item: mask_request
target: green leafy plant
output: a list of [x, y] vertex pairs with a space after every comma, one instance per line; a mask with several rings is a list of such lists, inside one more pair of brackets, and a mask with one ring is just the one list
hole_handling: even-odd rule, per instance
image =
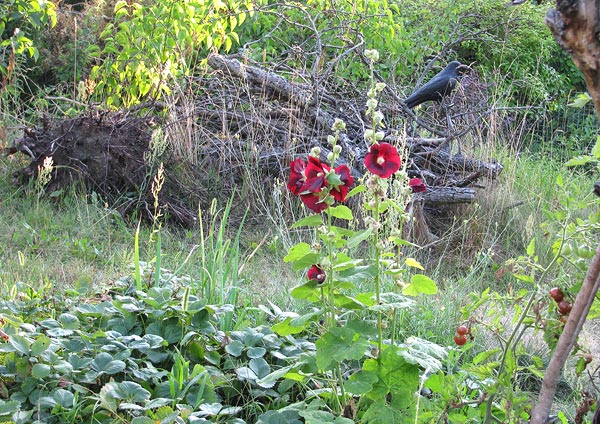
[[107, 24], [101, 35], [104, 46], [90, 46], [88, 50], [101, 63], [93, 67], [91, 77], [96, 81], [95, 95], [104, 99], [107, 105], [112, 107], [129, 106], [146, 99], [157, 99], [170, 91], [170, 85], [177, 82], [179, 78], [190, 75], [198, 62], [203, 60], [202, 54], [213, 49], [229, 51], [238, 38], [236, 30], [253, 12], [253, 1], [205, 1], [187, 0], [183, 2], [155, 2], [151, 4], [133, 3], [118, 1], [115, 6], [115, 22]]
[[[414, 339], [408, 344], [396, 343], [394, 332], [384, 339], [384, 328], [389, 320], [394, 325], [396, 311], [413, 305], [409, 297], [423, 293], [435, 294], [438, 289], [432, 280], [421, 274], [415, 274], [405, 283], [409, 267], [423, 268], [413, 259], [401, 261], [395, 252], [398, 247], [409, 243], [401, 239], [402, 223], [407, 219], [403, 214], [412, 192], [423, 191], [424, 185], [417, 179], [409, 180], [396, 147], [381, 141], [384, 135], [380, 130], [384, 116], [378, 110], [377, 96], [384, 88], [384, 84], [375, 84], [371, 74], [372, 83], [368, 93], [367, 114], [371, 119], [371, 128], [365, 131], [365, 139], [372, 143], [364, 165], [371, 173], [364, 177], [364, 183], [351, 189], [354, 181], [346, 164], [333, 167], [341, 150], [337, 144], [339, 133], [345, 129], [342, 121], [336, 121], [332, 128], [335, 135], [328, 137], [332, 150], [328, 157], [330, 165], [319, 158], [320, 149], [314, 149], [306, 162], [299, 157], [292, 162], [288, 188], [293, 194], [298, 195], [307, 207], [319, 215], [311, 215], [295, 223], [293, 227], [307, 226], [315, 228], [317, 244], [298, 243], [291, 248], [284, 260], [299, 270], [309, 268], [307, 274], [308, 281], [292, 289], [291, 296], [320, 305], [304, 316], [288, 317], [272, 327], [281, 335], [301, 332], [316, 322], [319, 328], [316, 344], [315, 363], [319, 371], [330, 378], [328, 386], [320, 395], [329, 402], [335, 415], [371, 423], [380, 423], [411, 419], [418, 416], [416, 393], [422, 371], [437, 371], [445, 350], [432, 344]], [[340, 203], [358, 194], [363, 194], [366, 209], [370, 214], [365, 220], [367, 227], [361, 231], [333, 224], [334, 220], [351, 222], [354, 218], [351, 209]], [[372, 243], [373, 259], [352, 259], [350, 252], [362, 242]], [[393, 216], [393, 210], [399, 215], [399, 227], [386, 240], [383, 236], [386, 225], [382, 216]], [[400, 186], [398, 199], [388, 197], [390, 186], [387, 180], [396, 173], [395, 185]], [[383, 292], [384, 282], [397, 281], [403, 292]], [[359, 396], [358, 411], [350, 412], [351, 396]], [[377, 50], [365, 51], [372, 65], [378, 60]], [[360, 285], [365, 291], [354, 295]]]

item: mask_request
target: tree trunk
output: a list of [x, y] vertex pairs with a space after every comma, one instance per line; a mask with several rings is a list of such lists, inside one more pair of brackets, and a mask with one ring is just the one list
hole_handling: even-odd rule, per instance
[[[600, 116], [600, 42], [598, 38], [600, 31], [600, 0], [556, 0], [556, 9], [547, 11], [546, 23], [550, 28], [558, 44], [571, 55], [574, 62], [583, 74], [591, 97], [597, 112]], [[600, 286], [600, 246], [596, 251], [584, 281], [546, 371], [538, 401], [532, 411], [530, 424], [543, 424], [547, 422], [560, 377], [565, 363], [579, 335], [588, 314], [591, 305]]]

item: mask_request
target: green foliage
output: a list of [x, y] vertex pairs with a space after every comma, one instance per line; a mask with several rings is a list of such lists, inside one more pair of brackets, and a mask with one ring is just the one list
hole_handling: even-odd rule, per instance
[[189, 76], [207, 51], [220, 50], [229, 51], [238, 38], [236, 30], [253, 12], [253, 3], [249, 1], [205, 1], [188, 0], [175, 2], [129, 3], [125, 1], [118, 1], [115, 6], [114, 22], [106, 25], [100, 36], [103, 46], [90, 46], [88, 53], [95, 57], [99, 64], [93, 67], [91, 76], [96, 82], [95, 95], [104, 100], [108, 106], [117, 107], [123, 106], [127, 107], [146, 99], [158, 99], [164, 94], [183, 76]]
[[47, 25], [54, 26], [57, 20], [55, 6], [52, 1], [25, 0], [9, 0], [0, 3], [0, 55], [2, 59], [0, 63], [0, 78], [7, 79], [10, 71], [14, 66], [15, 55], [27, 54], [36, 61], [40, 55], [36, 39], [40, 34], [41, 30]]
[[279, 337], [267, 327], [250, 328], [226, 334], [217, 330], [219, 317], [232, 311], [233, 305], [210, 306], [202, 298], [187, 294], [187, 279], [171, 278], [169, 282], [161, 281], [161, 286], [137, 291], [131, 278], [123, 278], [116, 284], [111, 297], [80, 299], [70, 297], [46, 298], [35, 296], [30, 300], [4, 300], [0, 305], [0, 311], [4, 324], [0, 349], [3, 357], [1, 389], [11, 397], [11, 401], [0, 404], [0, 416], [20, 422], [65, 423], [80, 420], [108, 423], [118, 418], [133, 422], [153, 422], [157, 419], [173, 422], [197, 423], [206, 422], [240, 423], [255, 422], [249, 404], [267, 399], [275, 405], [284, 403], [294, 391], [297, 380], [285, 378], [286, 374], [305, 363], [304, 355], [310, 355], [315, 346], [305, 341]]

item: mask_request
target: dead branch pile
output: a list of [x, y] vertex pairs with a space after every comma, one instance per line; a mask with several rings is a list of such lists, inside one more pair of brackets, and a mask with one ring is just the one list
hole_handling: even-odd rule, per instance
[[[347, 128], [340, 141], [343, 151], [341, 159], [350, 166], [355, 177], [364, 175], [363, 159], [369, 146], [363, 137], [367, 124], [364, 115], [365, 95], [345, 82], [326, 82], [307, 79], [299, 72], [270, 69], [233, 57], [213, 55], [207, 59], [212, 72], [189, 80], [187, 86], [162, 103], [145, 104], [128, 111], [104, 112], [91, 108], [79, 117], [49, 123], [39, 128], [26, 130], [10, 149], [9, 153], [21, 152], [30, 156], [30, 163], [15, 175], [20, 184], [37, 175], [45, 157], [52, 157], [55, 165], [48, 191], [58, 190], [79, 180], [108, 199], [119, 199], [119, 210], [126, 214], [137, 211], [150, 218], [155, 216], [152, 182], [160, 162], [165, 164], [167, 180], [160, 194], [161, 212], [183, 225], [193, 225], [199, 205], [205, 205], [218, 195], [235, 190], [249, 207], [255, 206], [256, 190], [250, 181], [260, 181], [267, 186], [285, 178], [291, 160], [297, 156], [305, 156], [313, 146], [320, 146], [324, 159], [329, 151], [326, 140], [335, 118], [343, 119]], [[480, 105], [482, 96], [471, 96], [468, 81], [443, 108], [433, 103], [418, 113], [419, 117], [405, 107], [391, 86], [381, 104], [388, 121], [385, 140], [396, 145], [405, 145], [409, 175], [422, 178], [429, 188], [422, 198], [427, 206], [440, 207], [449, 204], [472, 202], [475, 198], [475, 189], [484, 178], [494, 179], [503, 168], [500, 164], [467, 157], [455, 151], [481, 120], [469, 105]]]

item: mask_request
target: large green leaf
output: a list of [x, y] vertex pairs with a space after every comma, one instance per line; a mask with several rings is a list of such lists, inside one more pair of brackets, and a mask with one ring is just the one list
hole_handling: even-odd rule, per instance
[[136, 403], [143, 402], [149, 399], [151, 394], [138, 383], [131, 381], [124, 381], [119, 383], [112, 382], [107, 384], [107, 393], [114, 398], [126, 401], [127, 402]]
[[323, 223], [322, 215], [318, 214], [314, 214], [316, 215], [310, 215], [299, 220], [293, 224], [291, 226], [292, 229], [295, 228], [307, 226], [312, 227], [317, 227]]
[[296, 299], [301, 300], [306, 300], [312, 302], [318, 302], [320, 299], [320, 289], [316, 280], [312, 280], [302, 284], [294, 287], [290, 292], [291, 296]]
[[339, 205], [334, 207], [330, 207], [325, 210], [326, 213], [333, 217], [350, 221], [353, 219], [353, 215], [351, 209], [344, 205]]
[[111, 375], [121, 372], [125, 369], [126, 365], [123, 361], [119, 360], [114, 360], [112, 356], [107, 353], [103, 352], [98, 354], [90, 364], [91, 369], [99, 373], [103, 373]]
[[293, 246], [289, 249], [288, 253], [284, 258], [284, 262], [293, 262], [303, 257], [310, 252], [310, 245], [306, 243], [302, 242]]
[[411, 283], [406, 286], [402, 291], [404, 295], [411, 296], [416, 296], [420, 294], [425, 294], [432, 295], [437, 293], [438, 289], [434, 281], [430, 278], [422, 274], [414, 274], [411, 278]]
[[316, 357], [317, 366], [321, 369], [328, 370], [335, 368], [339, 362], [347, 360], [358, 360], [362, 358], [370, 345], [369, 341], [361, 337], [361, 334], [354, 331], [353, 329], [345, 327], [335, 327], [330, 329], [319, 338], [316, 343], [317, 350]]
[[33, 356], [37, 356], [41, 354], [47, 350], [51, 343], [51, 342], [50, 338], [45, 335], [41, 335], [36, 338], [36, 340], [32, 343], [31, 348], [31, 353]]
[[29, 355], [31, 342], [26, 338], [22, 336], [16, 334], [10, 336], [9, 341], [10, 345], [17, 351], [25, 355]]
[[355, 284], [367, 282], [376, 275], [376, 267], [371, 264], [367, 265], [357, 266], [341, 271], [336, 274], [336, 281], [349, 282]]

